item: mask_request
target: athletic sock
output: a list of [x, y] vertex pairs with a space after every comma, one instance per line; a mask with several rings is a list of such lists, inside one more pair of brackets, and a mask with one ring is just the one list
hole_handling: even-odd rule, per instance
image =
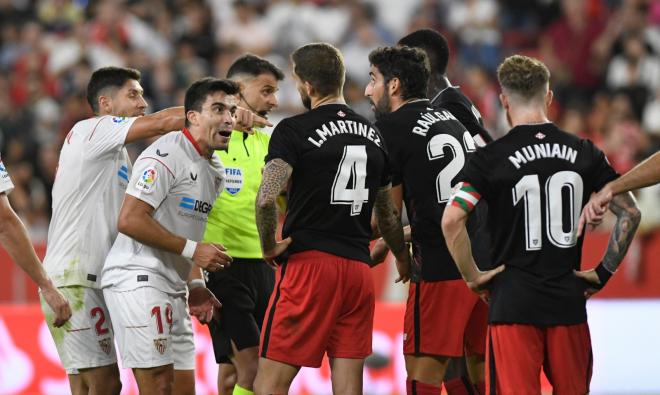
[[420, 382], [416, 380], [407, 379], [406, 384], [407, 395], [439, 395], [443, 392], [441, 386], [437, 386]]
[[232, 394], [235, 395], [254, 395], [254, 392], [241, 387], [239, 385], [235, 385]]
[[472, 384], [466, 379], [462, 377], [457, 377], [446, 381], [444, 381], [444, 386], [447, 391], [448, 395], [474, 395], [474, 391], [472, 389]]

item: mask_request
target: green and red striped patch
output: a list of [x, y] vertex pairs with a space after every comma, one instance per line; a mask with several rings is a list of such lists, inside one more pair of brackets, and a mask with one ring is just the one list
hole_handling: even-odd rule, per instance
[[462, 209], [468, 213], [472, 211], [477, 203], [481, 198], [481, 196], [472, 185], [466, 182], [463, 182], [461, 187], [450, 197], [448, 204], [458, 207]]

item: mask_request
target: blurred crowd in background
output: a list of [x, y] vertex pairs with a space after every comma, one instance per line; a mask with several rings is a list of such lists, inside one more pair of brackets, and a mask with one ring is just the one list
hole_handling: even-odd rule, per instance
[[[546, 63], [552, 72], [551, 86], [556, 94], [550, 117], [565, 130], [590, 139], [603, 149], [618, 172], [625, 172], [660, 146], [660, 0], [321, 0], [0, 0], [0, 153], [16, 187], [9, 197], [13, 206], [27, 224], [34, 242], [45, 242], [50, 214], [50, 195], [62, 140], [75, 122], [93, 115], [85, 99], [85, 86], [94, 68], [111, 65], [135, 67], [142, 72], [142, 83], [151, 111], [182, 104], [184, 91], [191, 82], [206, 75], [222, 77], [233, 60], [247, 51], [266, 57], [290, 74], [288, 54], [302, 44], [317, 41], [331, 42], [343, 52], [347, 66], [346, 99], [359, 113], [372, 118], [370, 107], [362, 94], [368, 81], [368, 52], [381, 45], [392, 45], [407, 32], [428, 26], [442, 32], [450, 40], [451, 58], [447, 76], [477, 104], [488, 130], [497, 138], [509, 130], [499, 104], [495, 70], [503, 58], [515, 52], [537, 57]], [[638, 195], [643, 212], [642, 235], [660, 226], [660, 188], [648, 188]], [[280, 106], [271, 118], [275, 121], [303, 110], [292, 79], [286, 78], [278, 95]]]

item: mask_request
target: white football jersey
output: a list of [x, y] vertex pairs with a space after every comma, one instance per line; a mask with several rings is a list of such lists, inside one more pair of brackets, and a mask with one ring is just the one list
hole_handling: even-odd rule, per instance
[[3, 163], [1, 157], [0, 160], [0, 193], [4, 193], [8, 194], [14, 187], [14, 186], [6, 169]]
[[[224, 187], [224, 169], [219, 158], [214, 153], [210, 160], [202, 156], [198, 146], [185, 128], [182, 132], [172, 132], [160, 138], [144, 151], [136, 160], [135, 169], [126, 193], [147, 203], [154, 208], [153, 218], [170, 231], [185, 238], [201, 242], [209, 213], [219, 193]], [[115, 291], [130, 290], [149, 285], [167, 293], [185, 293], [187, 279], [193, 262], [181, 256], [145, 245], [120, 232], [107, 258], [102, 273], [102, 288], [110, 287]]]
[[131, 163], [124, 145], [128, 131], [136, 118], [104, 116], [88, 119], [78, 122], [67, 135], [61, 150], [57, 172], [52, 192], [52, 216], [49, 228], [47, 250], [44, 262], [46, 271], [57, 287], [79, 285], [100, 289], [100, 277], [103, 263], [117, 235], [116, 225], [121, 205], [131, 172]]

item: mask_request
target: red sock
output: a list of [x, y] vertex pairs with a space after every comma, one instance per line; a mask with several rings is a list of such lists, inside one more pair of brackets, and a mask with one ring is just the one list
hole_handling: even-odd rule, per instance
[[465, 379], [461, 377], [457, 377], [443, 382], [446, 390], [449, 395], [473, 395], [474, 391], [470, 390], [472, 389], [465, 386], [469, 385], [471, 388], [472, 384], [467, 380], [463, 380]]
[[480, 381], [482, 382], [477, 383], [474, 385], [476, 389], [478, 395], [486, 395], [486, 386], [484, 381]]
[[407, 379], [406, 383], [407, 395], [440, 395], [442, 392], [442, 388], [439, 386], [435, 386], [430, 384], [422, 383], [416, 380]]

